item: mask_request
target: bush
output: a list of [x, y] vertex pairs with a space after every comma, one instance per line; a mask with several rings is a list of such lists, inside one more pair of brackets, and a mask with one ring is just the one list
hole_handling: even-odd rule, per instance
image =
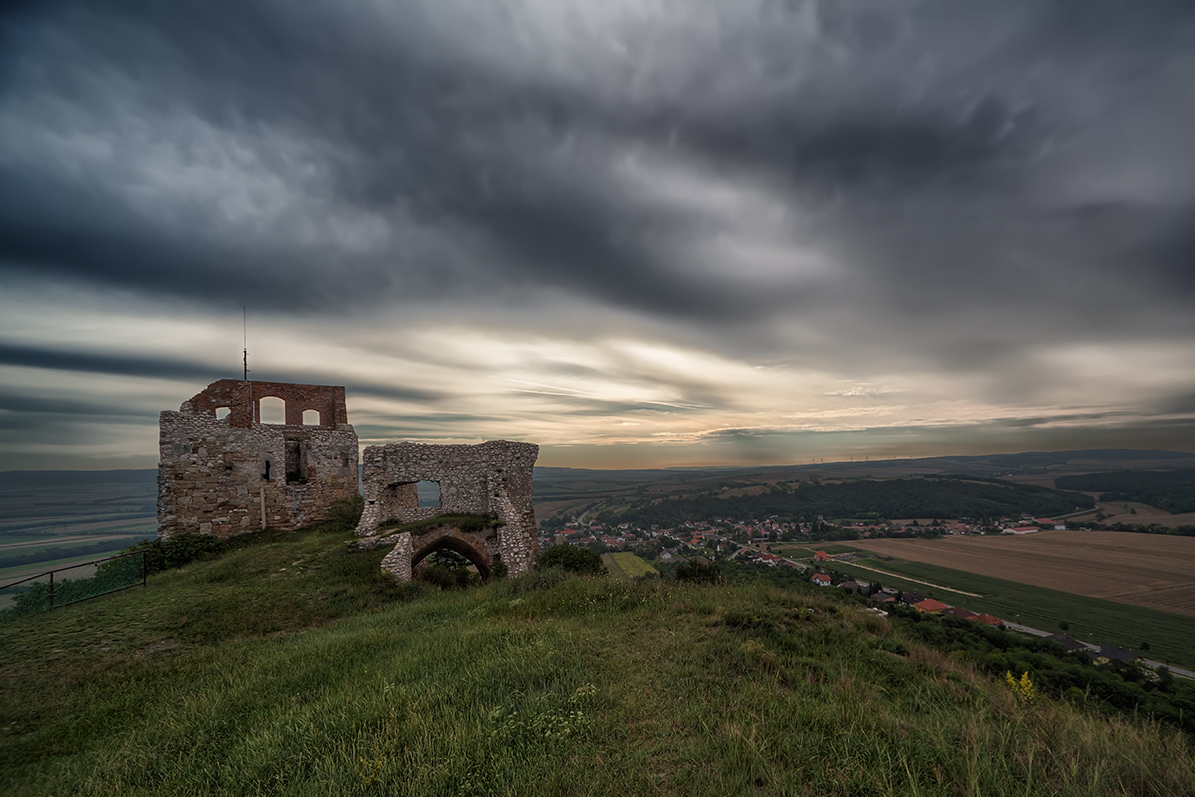
[[547, 569], [557, 567], [569, 572], [579, 574], [601, 574], [605, 572], [605, 567], [599, 555], [587, 549], [581, 548], [568, 544], [553, 546], [541, 554], [536, 565], [536, 569]]
[[358, 494], [349, 499], [337, 501], [330, 506], [331, 519], [320, 527], [320, 531], [331, 533], [348, 533], [356, 529], [364, 508], [364, 497]]
[[211, 558], [218, 555], [226, 550], [227, 544], [217, 536], [188, 533], [175, 535], [164, 540], [159, 538], [144, 541], [125, 550], [131, 552], [143, 551], [145, 556], [145, 571], [147, 575], [182, 566], [196, 560]]
[[689, 560], [680, 565], [675, 572], [676, 580], [697, 583], [716, 584], [722, 582], [723, 578], [719, 566], [714, 563], [704, 563], [693, 560]]
[[465, 568], [453, 567], [441, 565], [426, 565], [416, 568], [415, 578], [425, 583], [443, 590], [459, 589], [467, 587], [477, 577]]

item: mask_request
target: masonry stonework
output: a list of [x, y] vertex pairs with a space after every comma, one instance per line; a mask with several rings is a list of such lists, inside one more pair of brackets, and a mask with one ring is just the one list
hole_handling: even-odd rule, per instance
[[[158, 533], [163, 539], [180, 533], [210, 534], [227, 537], [266, 527], [293, 529], [329, 520], [331, 506], [336, 501], [352, 499], [358, 493], [358, 440], [352, 426], [347, 423], [344, 387], [225, 379], [215, 382], [183, 404], [178, 411], [162, 411], [160, 418], [160, 459], [158, 471]], [[260, 400], [271, 396], [285, 401], [285, 424], [261, 424]], [[319, 425], [303, 423], [305, 411], [318, 411]]]
[[[365, 506], [357, 531], [363, 548], [394, 543], [394, 549], [383, 559], [382, 568], [403, 580], [410, 580], [414, 567], [431, 552], [446, 548], [459, 552], [471, 561], [486, 578], [499, 558], [513, 576], [531, 569], [538, 555], [536, 522], [532, 505], [533, 469], [539, 447], [529, 443], [490, 441], [477, 445], [438, 445], [403, 443], [369, 447], [364, 450], [362, 475]], [[499, 528], [478, 532], [465, 532], [449, 525], [413, 532], [386, 535], [379, 527], [393, 521], [404, 523], [455, 513], [495, 515], [502, 524]], [[416, 482], [432, 481], [440, 485], [440, 507], [418, 507]]]

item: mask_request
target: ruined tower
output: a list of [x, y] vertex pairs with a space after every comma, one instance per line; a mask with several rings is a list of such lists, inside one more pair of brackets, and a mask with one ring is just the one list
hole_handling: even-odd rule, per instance
[[[180, 406], [179, 411], [163, 411], [160, 416], [160, 459], [158, 471], [158, 531], [160, 538], [182, 533], [212, 534], [226, 537], [266, 527], [293, 529], [328, 520], [333, 502], [353, 498], [358, 492], [358, 439], [348, 422], [344, 387], [225, 379], [213, 383]], [[266, 398], [280, 399], [286, 404], [283, 424], [261, 423], [261, 401]]]

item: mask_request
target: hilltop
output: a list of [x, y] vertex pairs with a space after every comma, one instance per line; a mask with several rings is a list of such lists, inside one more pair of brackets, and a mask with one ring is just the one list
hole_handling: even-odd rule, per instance
[[547, 571], [454, 593], [391, 582], [377, 572], [383, 551], [353, 552], [343, 530], [256, 534], [216, 560], [195, 563], [151, 577], [148, 587], [0, 624], [0, 764], [5, 794], [791, 794], [848, 795], [989, 793], [1170, 795], [1195, 791], [1192, 742], [1177, 730], [1130, 717], [1104, 715], [1080, 695], [1068, 701], [1011, 689], [960, 655], [945, 653], [847, 597], [807, 587], [747, 583], [707, 586], [657, 580], [634, 583]]

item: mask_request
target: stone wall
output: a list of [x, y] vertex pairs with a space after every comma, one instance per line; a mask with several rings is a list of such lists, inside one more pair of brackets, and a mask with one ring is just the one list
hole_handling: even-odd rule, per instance
[[[326, 521], [334, 502], [353, 498], [358, 492], [358, 440], [344, 410], [344, 387], [220, 380], [183, 404], [178, 412], [164, 411], [160, 417], [160, 459], [158, 471], [158, 533], [161, 538], [180, 533], [213, 534], [224, 537], [268, 527], [291, 529]], [[273, 395], [286, 401], [286, 424], [259, 424], [259, 399]], [[311, 408], [320, 411], [320, 425], [302, 425], [303, 411]], [[217, 419], [216, 409], [228, 406], [229, 416]]]
[[[377, 537], [381, 525], [392, 521], [409, 522], [451, 513], [493, 514], [504, 524], [496, 530], [469, 535], [460, 533], [412, 540], [409, 533], [385, 537], [386, 542], [395, 542], [396, 548], [387, 557], [388, 569], [400, 578], [410, 578], [411, 566], [436, 547], [453, 547], [473, 559], [483, 573], [489, 570], [495, 557], [500, 557], [513, 576], [532, 568], [538, 553], [536, 522], [532, 506], [533, 466], [539, 450], [534, 444], [503, 441], [490, 441], [477, 445], [439, 445], [404, 443], [367, 447], [363, 456], [363, 480], [365, 508], [356, 534], [363, 537]], [[421, 481], [437, 482], [440, 487], [440, 507], [418, 507], [415, 485]], [[484, 550], [488, 560], [482, 560], [478, 552]]]

